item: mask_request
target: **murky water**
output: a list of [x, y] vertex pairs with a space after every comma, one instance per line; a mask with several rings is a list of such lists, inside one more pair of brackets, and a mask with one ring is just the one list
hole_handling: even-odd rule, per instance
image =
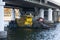
[[48, 29], [20, 29], [20, 28], [13, 30], [8, 30], [8, 40], [60, 40], [60, 24], [58, 24], [57, 27]]

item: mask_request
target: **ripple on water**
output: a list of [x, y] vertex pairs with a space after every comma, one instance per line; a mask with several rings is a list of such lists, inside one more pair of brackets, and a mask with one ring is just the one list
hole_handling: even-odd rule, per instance
[[[47, 30], [40, 32], [37, 34], [36, 35], [36, 40], [60, 40], [60, 24], [59, 24], [55, 27], [57, 28]], [[37, 38], [37, 36], [38, 36], [38, 37]]]
[[[41, 29], [43, 30], [39, 29], [32, 29], [26, 30], [28, 29], [20, 30], [18, 31], [17, 29], [16, 33], [14, 30], [14, 33], [16, 34], [13, 34], [15, 38], [11, 37], [11, 39], [18, 40], [16, 39], [21, 40], [60, 40], [60, 24], [57, 24], [56, 28], [52, 28], [45, 30], [47, 29]], [[11, 32], [9, 33], [13, 33], [13, 31]]]

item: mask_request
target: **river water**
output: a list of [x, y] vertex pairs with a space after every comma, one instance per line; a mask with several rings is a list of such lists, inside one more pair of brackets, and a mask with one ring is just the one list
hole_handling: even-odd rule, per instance
[[12, 30], [11, 29], [9, 30], [8, 28], [8, 40], [60, 40], [60, 23], [58, 24], [57, 24], [55, 28], [43, 29], [20, 29], [20, 28]]

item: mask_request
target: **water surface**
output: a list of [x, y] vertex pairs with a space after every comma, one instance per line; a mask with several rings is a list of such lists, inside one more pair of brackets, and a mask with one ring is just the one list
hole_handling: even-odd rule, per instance
[[55, 28], [43, 29], [20, 29], [20, 28], [13, 30], [8, 30], [8, 40], [59, 40], [60, 38], [60, 24], [58, 24]]

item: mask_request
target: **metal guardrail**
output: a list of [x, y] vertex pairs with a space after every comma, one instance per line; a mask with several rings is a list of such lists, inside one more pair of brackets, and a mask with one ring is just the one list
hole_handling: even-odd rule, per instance
[[34, 0], [24, 0], [27, 1], [36, 3], [40, 3], [40, 1]]

